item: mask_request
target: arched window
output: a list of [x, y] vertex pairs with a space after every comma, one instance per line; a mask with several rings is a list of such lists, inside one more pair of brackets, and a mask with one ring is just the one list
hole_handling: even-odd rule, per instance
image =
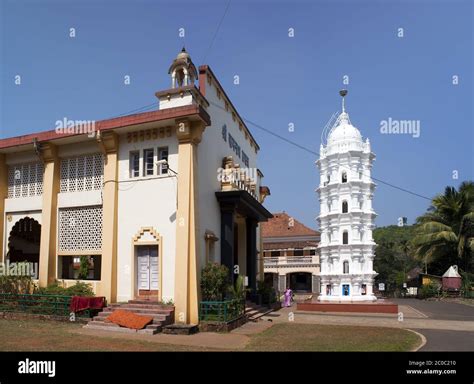
[[342, 173], [342, 183], [346, 183], [347, 181], [347, 173], [348, 172], [344, 171]]
[[344, 274], [348, 274], [349, 272], [349, 263], [347, 260], [343, 262], [343, 272]]
[[342, 213], [348, 213], [348, 202], [344, 200], [342, 203]]
[[343, 233], [343, 244], [348, 244], [348, 233], [349, 232], [345, 231]]

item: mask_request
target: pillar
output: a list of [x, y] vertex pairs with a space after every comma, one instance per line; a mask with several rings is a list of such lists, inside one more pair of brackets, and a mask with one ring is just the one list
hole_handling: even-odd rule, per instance
[[103, 215], [102, 222], [102, 244], [101, 267], [101, 285], [98, 294], [106, 297], [106, 300], [110, 303], [116, 302], [117, 298], [117, 228], [118, 222], [117, 218], [118, 208], [118, 149], [119, 143], [117, 135], [113, 132], [106, 132], [99, 136], [98, 143], [104, 156], [104, 182], [102, 194], [102, 211]]
[[197, 146], [201, 140], [205, 126], [199, 122], [192, 122], [188, 120], [181, 120], [177, 121], [176, 131], [178, 142], [178, 182], [176, 240], [175, 295], [175, 318], [177, 323], [198, 324], [199, 320], [199, 281], [200, 277], [199, 252], [200, 248], [197, 243], [197, 235], [199, 231], [199, 216], [197, 200], [198, 194], [197, 186], [198, 174]]
[[234, 249], [234, 227], [235, 213], [234, 215], [235, 208], [233, 204], [225, 205], [221, 204], [221, 264], [226, 266], [229, 270], [229, 277], [233, 285], [234, 275], [233, 271], [234, 269], [233, 261]]
[[4, 241], [9, 235], [4, 234], [5, 228], [5, 200], [8, 195], [8, 168], [6, 164], [6, 157], [4, 154], [0, 154], [0, 210], [1, 214], [0, 219], [0, 262], [4, 262], [4, 256], [5, 246]]
[[257, 221], [251, 218], [247, 218], [246, 221], [246, 255], [247, 259], [246, 261], [246, 265], [248, 280], [248, 286], [252, 292], [256, 292], [257, 288], [257, 238], [256, 234], [257, 230]]
[[56, 146], [50, 143], [45, 143], [41, 145], [41, 155], [44, 166], [43, 185], [42, 208], [42, 217], [39, 264], [39, 285], [44, 287], [54, 282], [56, 278], [56, 271], [57, 251], [56, 247], [58, 230], [57, 225], [57, 202], [59, 190], [60, 172], [60, 162], [57, 154], [57, 150]]

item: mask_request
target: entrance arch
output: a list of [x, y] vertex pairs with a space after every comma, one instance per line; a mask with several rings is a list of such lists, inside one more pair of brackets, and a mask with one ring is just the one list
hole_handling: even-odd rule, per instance
[[8, 248], [7, 257], [11, 263], [16, 262], [40, 263], [39, 262], [41, 231], [41, 225], [35, 219], [28, 217], [24, 217], [16, 222], [9, 234], [8, 243]]
[[312, 274], [308, 272], [294, 272], [289, 274], [289, 283], [290, 289], [294, 291], [305, 292], [311, 292], [312, 290]]

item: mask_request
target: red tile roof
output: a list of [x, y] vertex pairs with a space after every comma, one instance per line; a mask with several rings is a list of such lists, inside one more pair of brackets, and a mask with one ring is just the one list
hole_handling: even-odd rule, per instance
[[265, 238], [273, 237], [312, 236], [318, 236], [321, 234], [319, 232], [308, 227], [303, 224], [297, 220], [290, 216], [285, 212], [280, 212], [278, 213], [273, 213], [274, 217], [270, 219], [266, 222], [261, 223], [262, 236], [265, 240]]
[[[141, 113], [99, 121], [95, 123], [96, 130], [105, 131], [140, 124], [157, 121], [180, 118], [184, 117], [197, 116], [201, 119], [208, 125], [211, 123], [209, 114], [199, 105], [192, 105], [167, 109]], [[54, 130], [44, 131], [0, 140], [0, 149], [19, 146], [27, 144], [32, 144], [35, 138], [40, 142], [49, 141], [62, 138], [82, 135], [79, 133], [58, 133]]]

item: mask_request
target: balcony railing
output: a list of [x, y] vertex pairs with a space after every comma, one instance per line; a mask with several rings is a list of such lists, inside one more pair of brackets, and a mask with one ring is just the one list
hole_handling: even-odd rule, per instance
[[285, 266], [289, 267], [297, 265], [312, 265], [320, 263], [317, 256], [312, 255], [310, 256], [292, 256], [270, 257], [264, 257], [264, 267], [274, 267], [279, 266], [283, 267]]

